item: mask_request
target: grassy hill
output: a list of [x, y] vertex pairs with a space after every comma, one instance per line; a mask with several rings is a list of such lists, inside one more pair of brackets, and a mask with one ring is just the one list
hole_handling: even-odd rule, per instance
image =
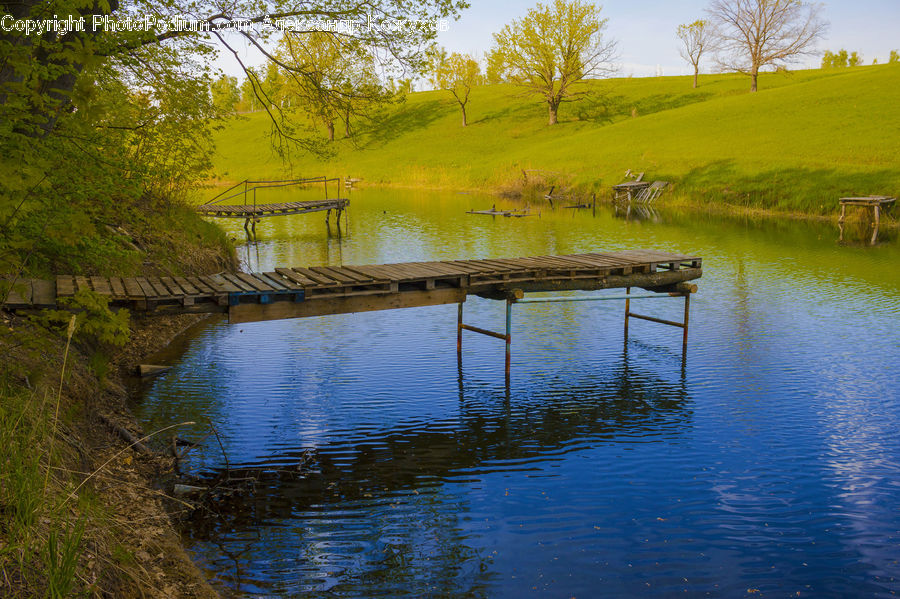
[[354, 139], [334, 142], [334, 155], [326, 160], [296, 155], [288, 167], [269, 148], [270, 125], [265, 113], [250, 114], [229, 122], [217, 137], [216, 176], [226, 181], [300, 175], [362, 176], [367, 183], [490, 190], [519, 189], [525, 180], [542, 188], [551, 183], [563, 184], [584, 192], [607, 192], [610, 185], [620, 182], [626, 169], [646, 172], [645, 179], [672, 181], [677, 198], [693, 202], [713, 202], [816, 213], [834, 212], [839, 196], [854, 194], [898, 194], [900, 184], [900, 65], [763, 74], [758, 93], [750, 95], [748, 78], [737, 75], [702, 76], [697, 90], [691, 88], [690, 77], [619, 79], [591, 82], [593, 98], [562, 105], [559, 126], [546, 126], [546, 108], [536, 99], [507, 84], [474, 88], [468, 109], [470, 126], [461, 128], [459, 109], [447, 92], [422, 92], [409, 95], [405, 102], [386, 111]]

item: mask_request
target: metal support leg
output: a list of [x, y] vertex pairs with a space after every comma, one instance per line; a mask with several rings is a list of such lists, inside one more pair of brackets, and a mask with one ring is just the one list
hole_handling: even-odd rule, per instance
[[505, 376], [507, 385], [509, 384], [511, 367], [511, 314], [513, 301], [508, 298], [506, 302], [506, 337], [505, 341], [506, 345], [505, 362]]
[[461, 358], [462, 343], [463, 321], [463, 304], [461, 301], [458, 305], [458, 323], [457, 346], [457, 355]]
[[[629, 316], [630, 314], [630, 298], [626, 298], [625, 303], [624, 331], [624, 336], [626, 343], [628, 339]], [[630, 295], [630, 287], [626, 287], [626, 295]]]

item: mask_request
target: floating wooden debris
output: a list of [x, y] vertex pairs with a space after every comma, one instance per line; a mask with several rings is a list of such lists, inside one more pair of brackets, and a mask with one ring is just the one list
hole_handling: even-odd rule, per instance
[[489, 210], [473, 210], [467, 211], [467, 214], [478, 214], [495, 216], [514, 217], [523, 217], [536, 215], [528, 209], [509, 209], [505, 210], [503, 209], [497, 210], [495, 205]]
[[138, 373], [141, 378], [146, 377], [158, 375], [166, 372], [171, 369], [171, 366], [153, 365], [142, 364], [138, 366]]

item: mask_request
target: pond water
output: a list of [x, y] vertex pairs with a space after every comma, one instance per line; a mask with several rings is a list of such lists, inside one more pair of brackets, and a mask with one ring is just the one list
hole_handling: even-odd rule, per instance
[[[505, 257], [646, 248], [702, 255], [705, 273], [691, 302], [691, 329], [686, 357], [681, 355], [681, 330], [632, 319], [629, 342], [623, 342], [623, 301], [536, 304], [513, 307], [512, 384], [503, 382], [503, 342], [471, 333], [464, 337], [462, 364], [456, 361], [456, 305], [234, 325], [212, 319], [182, 344], [171, 371], [147, 385], [134, 408], [147, 431], [195, 419], [179, 436], [201, 442], [182, 466], [194, 475], [255, 473], [254, 491], [223, 500], [221, 517], [200, 517], [187, 524], [188, 548], [216, 586], [229, 596], [351, 597], [696, 596], [888, 596], [900, 591], [900, 374], [900, 247], [893, 232], [877, 247], [838, 244], [834, 224], [716, 217], [700, 213], [595, 211], [533, 204], [534, 217], [508, 218], [465, 214], [466, 210], [524, 205], [485, 196], [393, 190], [352, 191], [348, 221], [326, 230], [323, 213], [267, 219], [258, 225], [259, 242], [239, 248], [247, 270], [272, 270], [275, 266], [362, 264], [446, 259]], [[504, 303], [470, 297], [465, 309], [467, 323], [502, 331]], [[684, 302], [676, 299], [633, 301], [634, 311], [679, 321]], [[219, 221], [242, 238], [240, 221]]]

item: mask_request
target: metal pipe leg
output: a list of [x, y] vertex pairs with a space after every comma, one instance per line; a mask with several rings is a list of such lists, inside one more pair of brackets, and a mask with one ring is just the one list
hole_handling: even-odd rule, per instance
[[461, 301], [458, 305], [458, 322], [457, 345], [457, 354], [461, 357], [462, 342], [463, 322], [463, 304]]
[[[630, 298], [626, 298], [625, 303], [624, 331], [624, 336], [626, 342], [628, 339], [629, 315], [630, 313]], [[630, 295], [630, 287], [626, 287], [626, 295]]]
[[507, 299], [506, 306], [506, 344], [505, 367], [505, 376], [508, 385], [510, 379], [511, 363], [511, 320], [512, 300]]

